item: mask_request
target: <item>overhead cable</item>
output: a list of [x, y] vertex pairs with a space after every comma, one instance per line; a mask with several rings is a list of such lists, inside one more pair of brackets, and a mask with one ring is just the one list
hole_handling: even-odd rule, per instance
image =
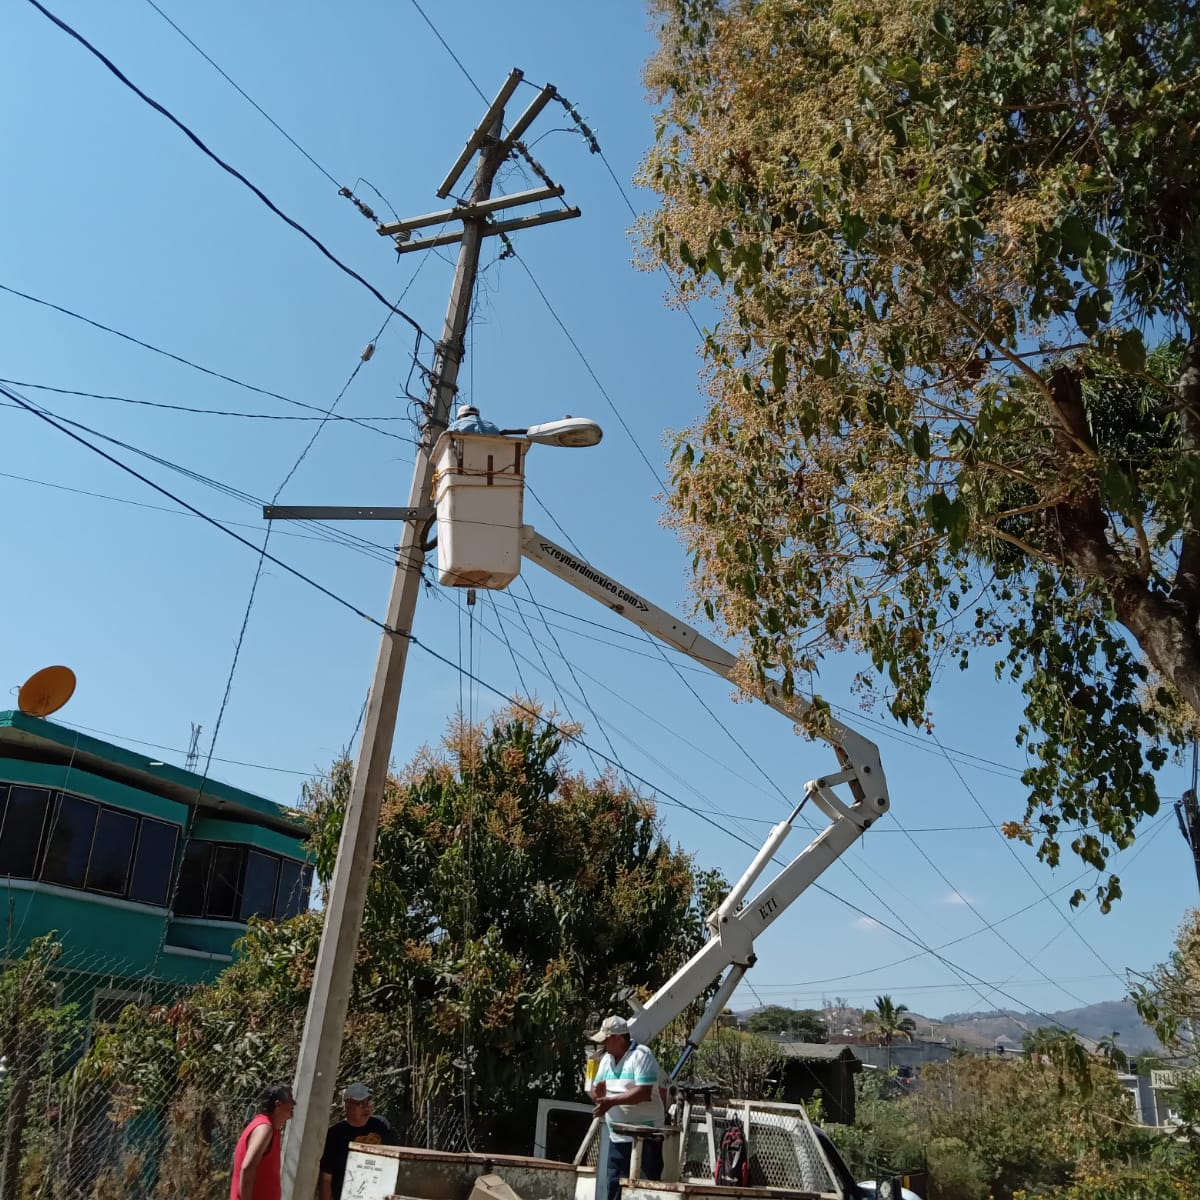
[[[195, 513], [170, 506], [153, 504], [57, 483], [48, 480], [24, 476], [0, 471], [0, 478], [8, 479], [90, 498], [95, 498], [180, 517], [194, 517]], [[387, 545], [362, 541], [358, 544], [324, 532], [301, 532], [297, 530], [281, 530], [280, 534], [291, 537], [323, 542], [362, 553], [386, 563], [394, 563], [395, 555]], [[262, 530], [261, 521], [254, 524], [226, 520], [228, 527]], [[314, 522], [305, 526], [319, 530], [324, 528]], [[261, 503], [251, 499], [246, 501], [261, 509]], [[20, 407], [15, 405], [5, 407]]]
[[[883, 899], [871, 884], [866, 880], [847, 862], [843, 862], [842, 865], [851, 875], [860, 887], [875, 899], [879, 903], [882, 908], [888, 908]], [[588, 701], [585, 695], [584, 701], [600, 726], [600, 730], [608, 742], [610, 751], [612, 752], [612, 757], [607, 760], [617, 766], [618, 770], [622, 771], [628, 776], [632, 775], [627, 768], [622, 764], [617, 756], [610, 739], [608, 739], [606, 728], [606, 723], [602, 722]], [[649, 753], [644, 747], [638, 746], [636, 742], [634, 744], [644, 757], [648, 758], [651, 761], [660, 769], [665, 771], [683, 783], [686, 782], [677, 773], [673, 771], [658, 759]], [[891, 909], [892, 914], [917, 941], [919, 944], [925, 944], [913, 928], [901, 917], [896, 913], [894, 908]], [[955, 964], [947, 963], [948, 969], [959, 975], [960, 981], [966, 986], [970, 986], [967, 981], [961, 974]], [[803, 818], [810, 832], [815, 834], [817, 830], [807, 818]], [[978, 992], [980, 998], [983, 1003], [988, 1003], [988, 999], [982, 992]], [[724, 813], [720, 813], [726, 820], [737, 819], [731, 818], [730, 814]], [[575, 677], [574, 669], [572, 669], [572, 678], [575, 679], [576, 687], [580, 688], [578, 681]], [[1010, 949], [1020, 958], [1020, 952], [1010, 945]], [[692, 806], [683, 805], [691, 811], [698, 813], [701, 811], [690, 807]], [[907, 900], [916, 907], [911, 898], [903, 897]], [[1003, 935], [998, 934], [999, 937], [1004, 940]], [[1028, 965], [1035, 970], [1030, 962]], [[559, 652], [561, 656], [561, 648]], [[710, 805], [713, 802], [709, 801]], [[990, 929], [992, 927], [986, 926]], [[528, 590], [527, 582], [526, 586]]]
[[[124, 471], [258, 554], [260, 548], [236, 532], [147, 477], [58, 421], [54, 417], [6, 387], [0, 384], [0, 392], [49, 425]], [[267, 554], [267, 558], [276, 565], [376, 627], [387, 632], [408, 636], [405, 632], [394, 629], [363, 611], [351, 602], [275, 556]]]
[[[985, 985], [1018, 1006], [1025, 1003], [1006, 991], [993, 988], [980, 976], [952, 962], [913, 933], [904, 932], [819, 883], [814, 883], [812, 887], [883, 929], [919, 948], [936, 959], [953, 972], [969, 978], [974, 982], [964, 984], [982, 996], [979, 985]], [[591, 747], [592, 753], [644, 785], [653, 793], [663, 795], [677, 805], [687, 809], [728, 836], [756, 852], [760, 849], [755, 843], [660, 789], [649, 781], [607, 756], [596, 747]], [[517, 700], [479, 676], [469, 673], [473, 682], [516, 708], [528, 713], [531, 719], [558, 733], [569, 742], [586, 745], [582, 739], [557, 725], [535, 709]], [[414, 636], [410, 636], [410, 643], [453, 670], [460, 672], [463, 668]], [[1031, 1012], [1059, 1028], [1065, 1028], [1050, 1015], [1031, 1008]], [[775, 856], [772, 861], [781, 866], [787, 865]], [[984, 996], [983, 1003], [990, 1003]]]
[[309, 162], [336, 187], [341, 186], [336, 178], [327, 170], [302, 146], [231, 77], [173, 20], [152, 0], [145, 0], [172, 29], [173, 29], [207, 62], [278, 132]]
[[386, 307], [407, 322], [414, 330], [424, 335], [424, 331], [416, 320], [392, 304], [383, 293], [335, 255], [311, 232], [284, 212], [260, 189], [243, 174], [215, 153], [186, 125], [165, 107], [138, 87], [106, 56], [70, 25], [49, 10], [37, 0], [27, 0], [30, 4], [92, 54], [123, 84], [144, 102], [171, 122], [203, 153], [222, 169], [249, 189], [268, 209], [315, 246], [322, 255], [348, 276], [358, 282]]
[[[319, 406], [294, 399], [286, 395], [258, 386], [203, 365], [67, 308], [4, 284], [0, 282], [0, 290], [7, 293], [59, 313], [211, 377], [216, 378], [248, 391], [274, 399], [319, 414], [318, 419], [326, 411]], [[344, 417], [346, 421], [361, 425], [381, 435], [411, 442], [410, 438], [365, 424], [366, 418]]]
[[[0, 382], [11, 386], [69, 396], [118, 402], [126, 404], [197, 415], [206, 415], [247, 419], [304, 422], [348, 421], [355, 424], [365, 421], [409, 422], [410, 418], [406, 416], [389, 416], [369, 415], [353, 418], [334, 413], [311, 416], [212, 409], [181, 405], [111, 394], [86, 391], [0, 377]], [[417, 445], [417, 439], [407, 438], [410, 444]]]
[[[1124, 977], [1117, 973], [1105, 959], [1078, 929], [1068, 915], [1060, 912], [1060, 917], [1076, 938], [1108, 972], [1124, 984]], [[1010, 855], [1014, 858], [1030, 880], [1045, 895], [1045, 890], [1041, 882], [1034, 874], [1022, 856], [1018, 854], [1010, 838], [997, 828], [997, 833], [1001, 838]], [[964, 789], [977, 808], [986, 815], [986, 809], [968, 784], [953, 760], [947, 755], [946, 759]], [[934, 735], [935, 744], [938, 738]]]

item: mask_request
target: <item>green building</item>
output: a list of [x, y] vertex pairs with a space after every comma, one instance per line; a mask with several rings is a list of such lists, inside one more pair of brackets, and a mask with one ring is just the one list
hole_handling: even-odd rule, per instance
[[106, 1025], [131, 1001], [165, 997], [185, 986], [215, 977], [232, 959], [233, 946], [251, 916], [286, 918], [307, 909], [312, 876], [303, 845], [307, 830], [300, 817], [263, 798], [18, 711], [1, 711], [0, 716], [0, 887], [4, 902], [4, 958], [11, 962], [35, 936], [56, 930], [63, 947], [61, 965], [65, 999], [76, 1001], [95, 1021]]

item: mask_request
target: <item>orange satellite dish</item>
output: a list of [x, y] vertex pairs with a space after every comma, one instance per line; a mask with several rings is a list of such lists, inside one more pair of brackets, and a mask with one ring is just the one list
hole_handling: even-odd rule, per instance
[[58, 710], [69, 701], [76, 687], [76, 676], [70, 668], [59, 664], [39, 670], [22, 685], [18, 694], [18, 707], [22, 714], [42, 718]]

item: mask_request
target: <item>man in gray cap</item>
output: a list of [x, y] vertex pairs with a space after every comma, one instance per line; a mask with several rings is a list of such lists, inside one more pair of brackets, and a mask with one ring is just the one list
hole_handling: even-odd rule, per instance
[[[621, 1178], [629, 1175], [632, 1159], [633, 1137], [613, 1131], [613, 1124], [641, 1125], [661, 1131], [665, 1119], [659, 1086], [661, 1073], [657, 1061], [648, 1047], [631, 1039], [628, 1021], [618, 1015], [604, 1019], [598, 1031], [588, 1035], [590, 1040], [603, 1045], [604, 1051], [592, 1086], [591, 1097], [594, 1102], [594, 1116], [604, 1118], [609, 1127], [608, 1200], [617, 1200]], [[663, 1170], [663, 1140], [659, 1137], [642, 1138], [641, 1178], [659, 1181]]]
[[347, 1086], [343, 1094], [346, 1117], [332, 1126], [328, 1131], [320, 1164], [319, 1187], [319, 1200], [340, 1200], [346, 1170], [350, 1142], [374, 1145], [398, 1145], [398, 1140], [386, 1119], [374, 1115], [370, 1088], [359, 1081]]

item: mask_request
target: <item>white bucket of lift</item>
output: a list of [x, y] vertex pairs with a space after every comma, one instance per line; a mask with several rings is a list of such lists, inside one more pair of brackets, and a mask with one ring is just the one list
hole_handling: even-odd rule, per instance
[[523, 468], [529, 440], [492, 434], [450, 430], [442, 435], [435, 449], [434, 502], [436, 506], [439, 580], [447, 586], [503, 589], [520, 573], [524, 483]]

